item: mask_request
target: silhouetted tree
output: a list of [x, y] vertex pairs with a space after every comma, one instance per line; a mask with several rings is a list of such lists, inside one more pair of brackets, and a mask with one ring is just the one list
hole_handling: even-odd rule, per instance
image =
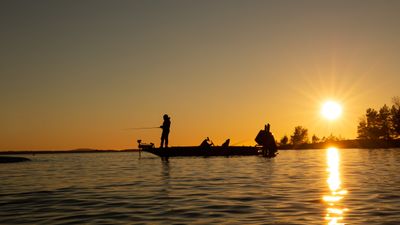
[[358, 128], [359, 138], [363, 137], [363, 139], [368, 139], [375, 140], [379, 139], [380, 135], [379, 119], [379, 113], [375, 109], [369, 108], [366, 110], [366, 114], [364, 118], [362, 118], [359, 124]]
[[343, 139], [339, 136], [340, 137], [335, 136], [332, 134], [331, 134], [327, 137], [326, 137], [324, 141], [327, 142], [334, 142], [342, 140]]
[[369, 137], [367, 125], [366, 119], [367, 118], [363, 117], [361, 118], [360, 119], [359, 124], [357, 128], [358, 138], [359, 139], [369, 139]]
[[393, 98], [394, 105], [392, 107], [388, 107], [386, 104], [379, 109], [379, 111], [371, 108], [368, 108], [364, 117], [360, 119], [359, 124], [357, 128], [358, 134], [358, 138], [361, 139], [376, 140], [380, 139], [389, 140], [400, 136], [400, 98]]
[[308, 143], [308, 131], [307, 129], [302, 127], [303, 126], [296, 126], [293, 134], [290, 139], [291, 144], [294, 146], [295, 146], [303, 144]]
[[399, 137], [400, 135], [400, 97], [394, 97], [393, 100], [394, 105], [392, 106], [391, 111], [391, 116], [393, 129], [393, 133], [395, 137]]
[[319, 138], [314, 134], [311, 139], [313, 144], [319, 143], [320, 139], [321, 138]]
[[285, 134], [280, 141], [280, 144], [283, 145], [287, 145], [289, 140], [287, 136]]
[[389, 107], [385, 104], [379, 111], [379, 117], [378, 121], [379, 131], [379, 137], [384, 139], [387, 140], [391, 139], [392, 135], [393, 126], [392, 125], [391, 113]]

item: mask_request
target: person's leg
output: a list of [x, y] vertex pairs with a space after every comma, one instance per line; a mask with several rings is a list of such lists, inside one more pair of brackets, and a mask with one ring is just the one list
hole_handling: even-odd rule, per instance
[[164, 142], [164, 135], [161, 136], [161, 141], [160, 148], [163, 148]]

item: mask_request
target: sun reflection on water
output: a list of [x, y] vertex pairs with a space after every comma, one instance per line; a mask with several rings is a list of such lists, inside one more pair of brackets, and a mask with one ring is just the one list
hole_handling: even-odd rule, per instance
[[328, 166], [327, 170], [329, 174], [327, 181], [330, 190], [330, 194], [323, 196], [323, 201], [327, 204], [326, 213], [325, 219], [328, 221], [327, 225], [341, 225], [346, 224], [341, 222], [343, 220], [343, 216], [344, 212], [348, 210], [348, 209], [344, 207], [341, 203], [341, 201], [347, 193], [347, 191], [341, 188], [340, 169], [339, 171], [340, 159], [338, 149], [333, 147], [327, 149], [327, 162]]

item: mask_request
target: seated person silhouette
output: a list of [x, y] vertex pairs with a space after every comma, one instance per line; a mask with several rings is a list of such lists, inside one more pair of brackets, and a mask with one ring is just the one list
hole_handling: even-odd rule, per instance
[[222, 147], [228, 147], [230, 142], [230, 139], [227, 139], [222, 145]]
[[270, 124], [266, 124], [268, 125], [265, 125], [264, 130], [260, 130], [255, 139], [258, 145], [262, 146], [263, 154], [264, 156], [268, 157], [272, 157], [276, 155], [277, 149], [277, 148], [274, 136], [273, 135], [270, 131]]
[[213, 145], [212, 140], [211, 142], [208, 136], [207, 138], [203, 140], [203, 141], [200, 145], [201, 148], [206, 149], [210, 149]]

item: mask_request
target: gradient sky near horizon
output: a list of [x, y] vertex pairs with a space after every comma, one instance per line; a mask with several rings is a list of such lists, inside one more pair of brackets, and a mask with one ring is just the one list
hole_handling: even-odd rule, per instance
[[[164, 112], [171, 116], [170, 145], [197, 145], [207, 136], [219, 145], [227, 138], [231, 138], [231, 144], [254, 144], [254, 137], [265, 123], [270, 123], [272, 131], [277, 139], [292, 133], [295, 126], [301, 125], [309, 129], [309, 135], [315, 134], [320, 137], [332, 134], [346, 138], [355, 138], [359, 119], [368, 107], [378, 108], [385, 104], [391, 104], [391, 98], [400, 95], [400, 1], [295, 1], [279, 0], [273, 1], [2, 1], [0, 9], [0, 150], [22, 150], [92, 148], [105, 149], [137, 148], [136, 139], [159, 144], [161, 129], [128, 130], [124, 128], [160, 126]], [[340, 102], [343, 107], [343, 117], [331, 122], [320, 116], [320, 108], [323, 102], [330, 99]]]

